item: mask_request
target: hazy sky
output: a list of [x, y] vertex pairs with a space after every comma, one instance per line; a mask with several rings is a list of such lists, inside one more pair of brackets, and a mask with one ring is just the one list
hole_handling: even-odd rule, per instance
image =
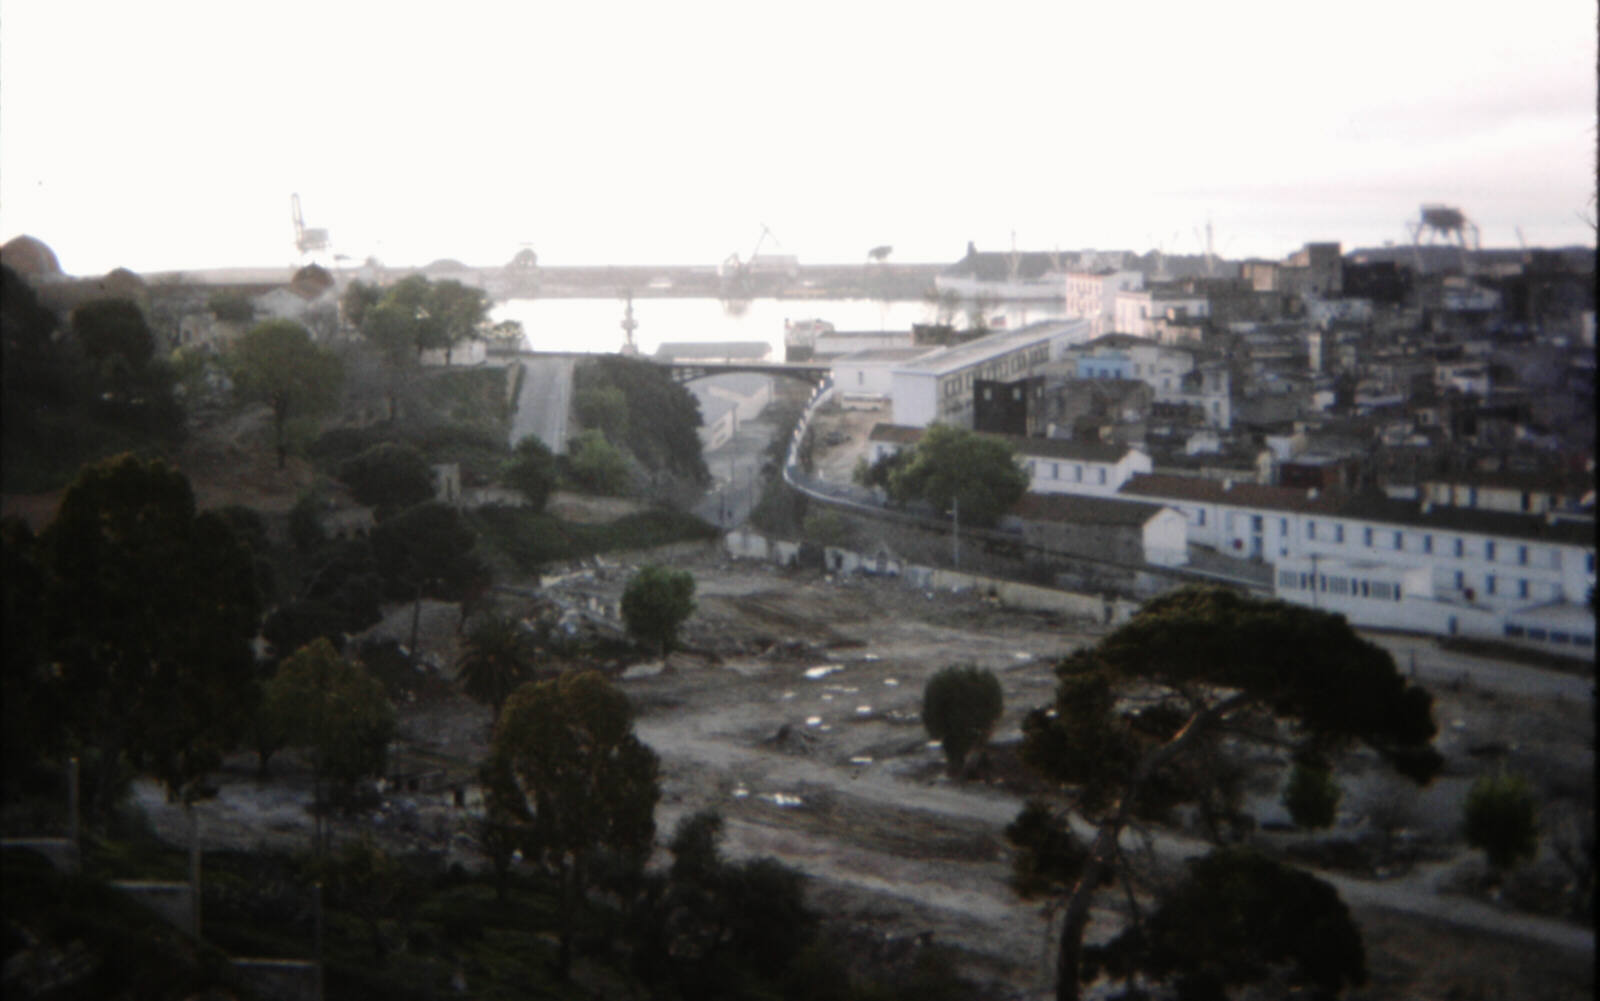
[[1481, 227], [1484, 245], [1514, 245], [1519, 224], [1530, 243], [1592, 243], [1596, 98], [1595, 0], [1358, 0], [1312, 5], [1289, 2], [752, 2], [297, 2], [0, 0], [0, 241], [25, 232], [49, 242], [71, 274], [293, 261], [289, 194], [299, 192], [309, 225], [330, 229], [336, 252], [400, 265], [448, 257], [494, 265], [531, 245], [544, 263], [712, 263], [753, 249], [764, 225], [802, 262], [854, 262], [882, 243], [901, 261], [953, 261], [971, 240], [992, 249], [1108, 248], [1196, 253], [1208, 217], [1227, 256], [1282, 255], [1315, 238], [1360, 245], [1402, 240], [1422, 201], [1460, 205]]

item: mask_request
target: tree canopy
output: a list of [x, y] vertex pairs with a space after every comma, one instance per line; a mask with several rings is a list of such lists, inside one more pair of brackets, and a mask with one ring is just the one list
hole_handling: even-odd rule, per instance
[[567, 475], [574, 486], [581, 491], [604, 496], [626, 496], [631, 493], [631, 478], [627, 461], [619, 449], [606, 438], [603, 432], [593, 429], [586, 429], [573, 439], [563, 465]]
[[632, 712], [626, 696], [595, 672], [572, 672], [550, 680], [522, 685], [507, 701], [497, 723], [486, 773], [490, 778], [490, 809], [499, 819], [499, 830], [509, 831], [526, 858], [558, 880], [562, 933], [558, 971], [564, 975], [570, 966], [573, 927], [588, 895], [594, 864], [602, 855], [615, 867], [639, 870], [648, 858], [654, 838], [654, 809], [659, 796], [657, 756], [633, 733]]
[[929, 427], [907, 461], [891, 469], [888, 478], [889, 497], [898, 503], [921, 501], [942, 512], [958, 507], [961, 521], [979, 527], [993, 526], [1027, 492], [1028, 475], [1017, 463], [1010, 447], [999, 439], [939, 424]]
[[46, 652], [72, 736], [109, 763], [119, 756], [158, 777], [172, 795], [186, 794], [234, 743], [254, 660], [250, 646], [261, 614], [252, 554], [218, 515], [197, 513], [188, 478], [160, 461], [123, 456], [86, 467], [63, 496], [58, 516], [39, 539]]
[[1177, 996], [1188, 1001], [1223, 1001], [1228, 988], [1273, 981], [1286, 994], [1306, 986], [1333, 994], [1366, 981], [1365, 952], [1358, 928], [1334, 887], [1309, 874], [1245, 849], [1223, 849], [1189, 862], [1184, 878], [1161, 898], [1158, 908], [1105, 945], [1086, 950], [1086, 974], [1097, 975], [1101, 969], [1121, 979], [1137, 974], [1176, 986]]
[[543, 511], [556, 482], [556, 458], [547, 446], [537, 436], [528, 435], [517, 442], [513, 450], [513, 457], [502, 466], [502, 477], [508, 485], [523, 495], [534, 512]]
[[457, 666], [458, 679], [464, 691], [472, 698], [488, 705], [497, 715], [508, 697], [523, 684], [533, 679], [535, 656], [530, 639], [523, 631], [520, 621], [510, 616], [489, 615], [479, 619], [469, 628], [465, 645]]
[[951, 773], [958, 773], [970, 752], [984, 745], [1001, 717], [1003, 708], [1003, 696], [999, 680], [992, 672], [967, 663], [943, 668], [930, 677], [924, 688], [922, 717], [929, 736], [940, 741]]
[[621, 600], [621, 612], [629, 633], [638, 641], [657, 649], [665, 657], [675, 643], [680, 627], [694, 611], [694, 578], [689, 572], [656, 565], [647, 565], [634, 574], [625, 587]]
[[1336, 818], [1341, 792], [1327, 762], [1317, 755], [1302, 755], [1295, 761], [1282, 797], [1283, 802], [1295, 824], [1300, 827], [1317, 829], [1330, 827]]
[[[1240, 741], [1258, 740], [1259, 732], [1242, 724], [1273, 725], [1306, 748], [1328, 751], [1356, 740], [1374, 748], [1397, 772], [1424, 783], [1439, 769], [1429, 692], [1407, 683], [1386, 651], [1357, 635], [1340, 615], [1211, 589], [1188, 588], [1150, 601], [1134, 618], [1088, 650], [1079, 651], [1060, 662], [1055, 705], [1030, 713], [1024, 724], [1023, 760], [1067, 790], [1069, 806], [1098, 829], [1073, 874], [1058, 960], [1057, 997], [1077, 997], [1082, 939], [1089, 921], [1089, 898], [1118, 862], [1117, 835], [1136, 817], [1160, 818], [1179, 803], [1196, 803], [1204, 810], [1227, 811], [1233, 791], [1218, 737], [1226, 727]], [[1138, 687], [1139, 709], [1123, 699], [1123, 689]], [[1052, 871], [1048, 861], [1033, 861], [1035, 871]], [[1063, 823], [1057, 829], [1067, 845], [1073, 841]]]
[[[688, 390], [673, 381], [663, 366], [617, 355], [601, 355], [577, 368], [574, 375], [574, 400], [585, 400], [586, 425], [592, 419], [607, 425], [606, 434], [613, 444], [626, 449], [649, 471], [666, 473], [698, 488], [710, 482], [697, 430], [702, 423], [698, 403]], [[620, 438], [609, 425], [620, 417], [615, 412], [615, 397], [604, 392], [608, 387], [621, 395], [627, 414], [621, 419]]]
[[475, 592], [488, 582], [488, 569], [474, 553], [476, 536], [455, 509], [437, 502], [428, 502], [408, 509], [378, 524], [371, 534], [372, 550], [391, 597], [412, 598], [418, 593], [448, 600], [458, 600]]
[[273, 411], [279, 469], [285, 466], [287, 454], [287, 422], [291, 416], [312, 416], [330, 409], [337, 401], [342, 378], [342, 366], [336, 355], [315, 344], [306, 328], [291, 320], [275, 319], [258, 324], [236, 341], [229, 353], [230, 367], [236, 390], [243, 398], [268, 403]]
[[1464, 807], [1464, 831], [1467, 843], [1473, 847], [1482, 849], [1490, 866], [1498, 872], [1508, 871], [1521, 861], [1531, 859], [1537, 854], [1539, 829], [1537, 804], [1529, 783], [1521, 776], [1500, 770], [1479, 777], [1470, 788]]
[[392, 442], [383, 442], [369, 448], [340, 464], [339, 475], [358, 503], [381, 508], [386, 512], [399, 511], [431, 499], [435, 493], [433, 472], [423, 455], [410, 445]]
[[393, 739], [396, 724], [394, 711], [381, 684], [359, 665], [344, 659], [328, 640], [320, 638], [285, 659], [264, 686], [264, 713], [280, 731], [288, 745], [305, 747], [310, 751], [320, 817], [325, 782], [344, 789], [363, 778], [381, 776], [386, 768], [388, 743]]
[[155, 338], [143, 313], [134, 302], [124, 299], [103, 299], [85, 303], [72, 311], [70, 322], [71, 330], [91, 358], [103, 364], [119, 364], [132, 372], [142, 368], [152, 357], [155, 347]]

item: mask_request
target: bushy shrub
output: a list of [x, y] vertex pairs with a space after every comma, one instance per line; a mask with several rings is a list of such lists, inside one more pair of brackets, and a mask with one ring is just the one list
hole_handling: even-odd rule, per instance
[[958, 772], [970, 752], [986, 743], [1003, 712], [1003, 693], [998, 679], [993, 672], [969, 664], [944, 667], [930, 678], [924, 689], [923, 720], [928, 734], [940, 741], [951, 773]]

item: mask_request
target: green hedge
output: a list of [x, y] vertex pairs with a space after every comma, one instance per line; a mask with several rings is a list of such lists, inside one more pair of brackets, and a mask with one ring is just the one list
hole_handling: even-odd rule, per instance
[[581, 524], [565, 522], [550, 514], [512, 507], [486, 507], [468, 513], [468, 521], [479, 534], [481, 547], [502, 557], [509, 566], [522, 573], [535, 573], [550, 563], [567, 561], [598, 553], [649, 548], [677, 542], [708, 540], [718, 536], [717, 528], [688, 513], [654, 509], [603, 524]]

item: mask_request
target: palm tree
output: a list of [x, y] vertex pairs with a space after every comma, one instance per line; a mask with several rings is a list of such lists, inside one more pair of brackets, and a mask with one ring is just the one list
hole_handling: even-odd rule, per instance
[[464, 651], [458, 663], [458, 679], [464, 691], [472, 698], [490, 705], [497, 717], [507, 698], [522, 684], [532, 679], [534, 672], [534, 654], [528, 639], [516, 618], [500, 615], [489, 615], [478, 620], [469, 630]]

